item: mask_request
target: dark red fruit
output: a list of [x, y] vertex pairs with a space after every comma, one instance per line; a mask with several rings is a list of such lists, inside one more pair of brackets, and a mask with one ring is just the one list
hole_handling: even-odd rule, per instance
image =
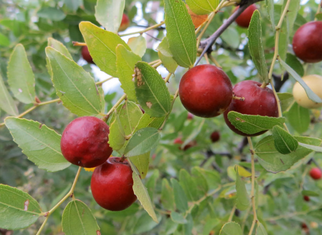
[[128, 14], [123, 13], [122, 19], [119, 29], [119, 31], [123, 31], [125, 30], [129, 27], [130, 23], [130, 21], [127, 15]]
[[228, 76], [224, 72], [223, 70], [215, 66], [211, 65], [199, 65], [187, 71], [183, 76], [180, 82], [179, 87], [179, 94], [181, 101], [183, 105], [188, 111], [197, 116], [204, 117], [214, 117], [219, 115], [224, 112], [229, 105], [232, 99], [232, 86]]
[[293, 38], [293, 49], [296, 56], [305, 62], [312, 63], [316, 63], [322, 61], [322, 22], [320, 21], [312, 21], [314, 22], [309, 22], [301, 26], [296, 32]]
[[[194, 140], [191, 141], [184, 146], [183, 149], [182, 149], [180, 145], [179, 149], [184, 151], [185, 151], [192, 147], [196, 146], [197, 144], [198, 143]], [[177, 144], [182, 145], [184, 143], [180, 137], [179, 137], [174, 140], [174, 144]]]
[[318, 180], [321, 179], [322, 175], [322, 173], [320, 169], [316, 167], [314, 169], [313, 167], [310, 171], [310, 175], [314, 180]]
[[258, 9], [257, 8], [256, 5], [253, 4], [246, 8], [246, 10], [234, 21], [236, 22], [238, 26], [245, 28], [248, 28], [249, 25], [254, 11]]
[[211, 141], [214, 143], [220, 140], [220, 133], [217, 131], [216, 131], [212, 132], [212, 134], [210, 136]]
[[263, 131], [250, 135], [244, 133], [235, 128], [229, 121], [227, 116], [230, 111], [235, 111], [243, 114], [276, 117], [278, 117], [278, 109], [276, 100], [272, 90], [268, 87], [262, 88], [260, 83], [255, 81], [248, 80], [237, 83], [234, 87], [233, 90], [235, 97], [245, 98], [243, 99], [245, 100], [233, 99], [230, 105], [224, 114], [225, 121], [231, 130], [240, 135], [247, 136], [257, 136], [267, 131]]
[[132, 174], [132, 170], [129, 164], [126, 160], [122, 162], [120, 158], [115, 157], [111, 157], [103, 164], [97, 167], [94, 171], [91, 180], [91, 190], [94, 198], [97, 203], [102, 207], [108, 210], [117, 211], [124, 210], [136, 201], [136, 197], [134, 193], [132, 188], [133, 184]]
[[87, 46], [85, 46], [82, 48], [82, 52], [81, 52], [83, 59], [87, 61], [89, 63], [90, 63], [94, 64], [93, 60], [90, 54]]
[[309, 196], [305, 195], [304, 194], [303, 199], [308, 202], [310, 201], [310, 200]]
[[77, 118], [67, 125], [62, 135], [61, 142], [61, 150], [63, 155], [67, 160], [73, 164], [80, 166], [89, 168], [97, 166], [104, 163], [111, 154], [113, 150], [108, 143], [109, 126], [103, 121], [98, 118], [89, 116]]

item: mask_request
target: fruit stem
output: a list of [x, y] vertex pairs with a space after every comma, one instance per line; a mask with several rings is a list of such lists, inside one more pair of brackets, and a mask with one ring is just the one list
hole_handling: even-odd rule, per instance
[[[171, 104], [171, 111], [173, 107], [175, 101], [178, 96], [179, 92], [179, 89], [177, 89]], [[162, 124], [160, 128], [159, 127], [159, 131], [161, 131], [163, 129], [166, 122], [171, 112], [170, 112], [166, 115], [165, 119]]]
[[317, 14], [319, 14], [321, 10], [322, 0], [321, 0], [319, 4], [318, 3], [318, 7], [315, 17], [314, 21], [315, 20], [316, 22], [317, 18], [317, 16], [316, 18]]
[[247, 137], [251, 154], [251, 174], [252, 172], [251, 179], [251, 185], [252, 183], [251, 192], [251, 197], [253, 212], [253, 220], [252, 225], [250, 229], [249, 234], [250, 235], [252, 234], [253, 230], [258, 219], [257, 218], [256, 208], [255, 195], [255, 165], [254, 154], [254, 150], [252, 142], [250, 137]]
[[156, 68], [162, 64], [162, 61], [158, 61], [158, 62], [151, 66], [151, 67]]
[[143, 30], [130, 33], [119, 35], [120, 37], [127, 36], [135, 34], [141, 34], [153, 29], [157, 28], [163, 25], [164, 23], [164, 21], [163, 21], [158, 24], [156, 24], [147, 28]]
[[112, 77], [110, 77], [106, 79], [95, 83], [96, 85], [100, 85], [114, 78], [115, 77], [110, 76]]
[[78, 41], [74, 41], [72, 42], [73, 46], [87, 46], [87, 44], [86, 43], [76, 42]]
[[82, 167], [79, 167], [75, 177], [72, 185], [71, 188], [67, 194], [51, 209], [48, 212], [44, 213], [44, 215], [46, 218], [45, 220], [39, 229], [36, 235], [39, 235], [43, 229], [45, 225], [48, 220], [49, 216], [63, 203], [66, 199], [73, 195], [75, 187], [79, 177], [80, 173], [82, 169]]
[[169, 73], [164, 80], [164, 81], [166, 84], [169, 80], [172, 74], [173, 73]]
[[229, 222], [231, 222], [236, 209], [236, 205], [235, 204], [231, 211], [228, 221]]
[[208, 56], [211, 61], [219, 68], [222, 68], [214, 57], [210, 54]]

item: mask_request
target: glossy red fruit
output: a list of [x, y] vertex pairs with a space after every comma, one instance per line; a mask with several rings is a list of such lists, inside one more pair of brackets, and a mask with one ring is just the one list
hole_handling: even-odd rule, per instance
[[129, 16], [128, 18], [127, 14], [123, 13], [121, 24], [118, 31], [121, 32], [119, 31], [123, 31], [125, 30], [129, 27], [130, 23]]
[[303, 199], [308, 202], [310, 201], [310, 200], [309, 196], [305, 195], [304, 194]]
[[91, 188], [92, 194], [96, 202], [102, 207], [108, 210], [117, 211], [124, 210], [136, 201], [136, 197], [134, 193], [132, 188], [133, 184], [132, 174], [132, 170], [129, 164], [126, 160], [122, 162], [120, 158], [115, 157], [111, 157], [103, 164], [97, 167], [94, 171], [91, 180]]
[[322, 61], [322, 21], [312, 21], [314, 22], [309, 22], [303, 25], [298, 29], [294, 35], [293, 40], [293, 49], [296, 56], [305, 62], [312, 63], [316, 63]]
[[87, 46], [83, 46], [85, 47], [82, 47], [82, 51], [81, 52], [83, 59], [87, 61], [89, 63], [90, 63], [94, 64], [93, 60], [90, 54]]
[[229, 105], [232, 99], [232, 86], [228, 76], [227, 76], [223, 70], [215, 66], [206, 64], [207, 65], [199, 65], [187, 71], [183, 76], [180, 82], [179, 87], [179, 94], [181, 101], [183, 105], [188, 111], [197, 116], [204, 117], [214, 117], [219, 115], [224, 112]]
[[253, 4], [246, 8], [246, 9], [235, 21], [239, 27], [248, 28], [249, 25], [254, 11], [258, 9], [257, 8], [255, 4]]
[[210, 138], [213, 143], [218, 142], [220, 139], [220, 133], [217, 131], [215, 131], [211, 133]]
[[113, 150], [108, 143], [109, 126], [103, 121], [98, 118], [90, 116], [86, 116], [77, 118], [67, 125], [62, 135], [61, 142], [61, 150], [63, 155], [67, 160], [73, 164], [80, 166], [89, 168], [97, 166], [104, 163], [111, 154]]
[[309, 175], [310, 173], [310, 175], [314, 180], [318, 180], [321, 179], [322, 175], [322, 173], [320, 169], [316, 167], [311, 169]]
[[188, 120], [192, 120], [194, 116], [193, 114], [189, 113], [188, 112], [187, 118]]
[[260, 83], [255, 81], [248, 80], [237, 83], [234, 87], [233, 91], [236, 97], [243, 97], [245, 100], [233, 99], [230, 105], [224, 114], [225, 121], [231, 130], [240, 135], [247, 136], [257, 136], [267, 131], [263, 131], [250, 135], [248, 135], [240, 131], [233, 126], [228, 119], [228, 113], [231, 111], [235, 111], [243, 114], [254, 115], [268, 116], [273, 117], [278, 117], [278, 109], [276, 100], [272, 90], [268, 87], [262, 88]]

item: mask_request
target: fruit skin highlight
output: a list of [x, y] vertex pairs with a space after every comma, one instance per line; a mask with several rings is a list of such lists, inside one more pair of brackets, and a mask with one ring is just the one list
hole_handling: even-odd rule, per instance
[[183, 76], [180, 82], [179, 87], [179, 93], [180, 99], [184, 107], [190, 112], [194, 115], [202, 117], [214, 117], [219, 115], [224, 112], [229, 105], [232, 99], [232, 86], [229, 78], [223, 70], [215, 66], [206, 64], [207, 65], [199, 65], [187, 71]]
[[82, 58], [88, 62], [89, 63], [94, 64], [93, 60], [90, 54], [87, 46], [83, 46], [85, 47], [82, 47], [82, 52], [81, 50]]
[[104, 163], [111, 154], [113, 150], [108, 144], [109, 126], [105, 122], [98, 118], [90, 116], [85, 116], [77, 118], [68, 124], [64, 131], [62, 135], [61, 142], [61, 150], [64, 157], [70, 162], [75, 165], [88, 168], [95, 167]]
[[322, 175], [322, 173], [320, 169], [316, 167], [314, 168], [312, 168], [309, 173], [312, 179], [317, 180], [321, 179]]
[[262, 88], [261, 86], [262, 84], [258, 82], [250, 80], [246, 80], [236, 84], [233, 89], [234, 95], [240, 98], [244, 98], [244, 100], [237, 99], [233, 99], [230, 105], [224, 114], [225, 121], [229, 128], [236, 133], [243, 136], [256, 136], [264, 133], [267, 131], [263, 131], [256, 133], [250, 135], [242, 132], [235, 128], [228, 119], [228, 113], [233, 110], [242, 114], [255, 115], [274, 117], [278, 117], [278, 108], [276, 100], [273, 92], [269, 87]]
[[[237, 25], [243, 28], [248, 28], [249, 24], [250, 24], [251, 18], [255, 10], [257, 10], [257, 8], [255, 4], [253, 4], [246, 8], [246, 10], [234, 21], [238, 24]], [[235, 11], [238, 9], [237, 7]]]
[[298, 29], [294, 35], [293, 40], [293, 50], [296, 56], [305, 62], [310, 63], [316, 63], [322, 61], [322, 22], [320, 21], [313, 21], [307, 23], [303, 25]]
[[91, 190], [94, 198], [97, 203], [102, 207], [108, 210], [115, 211], [119, 211], [125, 209], [135, 202], [137, 198], [134, 193], [132, 188], [133, 184], [132, 174], [132, 170], [129, 164], [126, 160], [122, 162], [121, 158], [115, 157], [111, 157], [103, 164], [99, 166], [95, 169], [91, 179]]
[[[293, 95], [296, 102], [301, 106], [305, 108], [312, 109], [322, 107], [322, 103], [317, 103], [309, 99], [303, 87], [297, 82], [296, 82], [293, 87]], [[310, 87], [312, 91], [316, 94], [322, 99], [322, 76], [316, 75], [307, 75], [302, 78], [305, 83]]]

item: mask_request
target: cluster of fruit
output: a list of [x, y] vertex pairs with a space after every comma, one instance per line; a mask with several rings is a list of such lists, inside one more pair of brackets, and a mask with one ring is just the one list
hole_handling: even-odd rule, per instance
[[132, 188], [133, 185], [132, 172], [131, 166], [124, 158], [110, 157], [113, 150], [108, 144], [109, 126], [99, 118], [88, 116], [77, 118], [70, 123], [68, 125], [63, 132], [61, 140], [61, 150], [64, 157], [73, 164], [83, 167], [91, 168], [96, 167], [91, 178], [91, 191], [96, 202], [102, 207], [108, 210], [115, 211], [123, 210], [131, 205], [136, 199], [135, 195]]

